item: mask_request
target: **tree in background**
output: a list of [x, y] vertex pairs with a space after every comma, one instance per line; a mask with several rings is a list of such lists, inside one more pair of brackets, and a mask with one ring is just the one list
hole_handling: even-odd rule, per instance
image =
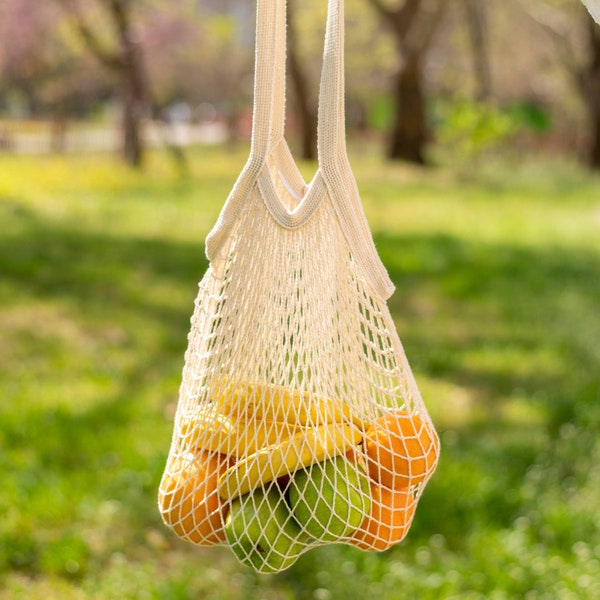
[[[148, 109], [148, 88], [139, 38], [135, 28], [134, 0], [95, 0], [104, 13], [92, 20], [89, 9], [85, 9], [78, 0], [56, 0], [62, 5], [75, 26], [80, 37], [85, 46], [101, 64], [117, 77], [119, 84], [119, 93], [121, 101], [123, 142], [122, 151], [124, 160], [132, 166], [138, 167], [142, 165], [143, 151], [142, 120]], [[113, 34], [113, 40], [107, 43], [102, 38], [99, 31], [107, 19], [110, 24]], [[92, 22], [99, 25], [94, 29]]]
[[50, 115], [53, 119], [66, 112], [84, 114], [83, 105], [93, 106], [100, 99], [106, 99], [109, 87], [105, 78], [94, 71], [92, 61], [78, 52], [64, 33], [64, 15], [55, 3], [41, 3], [37, 0], [3, 0], [0, 4], [0, 106], [9, 113], [17, 113], [21, 116], [37, 118]]
[[11, 113], [63, 122], [74, 116], [87, 117], [103, 106], [112, 106], [116, 98], [122, 117], [122, 153], [129, 164], [140, 165], [143, 153], [142, 119], [152, 117], [163, 125], [154, 130], [162, 133], [163, 140], [182, 167], [182, 154], [170, 118], [176, 111], [164, 110], [171, 105], [185, 107], [191, 118], [204, 115], [226, 115], [231, 124], [232, 137], [237, 134], [236, 126], [251, 94], [250, 78], [252, 67], [251, 55], [253, 27], [251, 4], [238, 2], [206, 4], [180, 0], [166, 2], [151, 0], [60, 0], [42, 3], [37, 0], [2, 0], [0, 6], [0, 109]]
[[389, 158], [404, 160], [419, 164], [426, 164], [424, 150], [428, 135], [423, 71], [426, 55], [448, 0], [403, 0], [400, 5], [390, 6], [383, 0], [368, 0], [377, 11], [393, 34], [396, 43], [397, 69], [393, 84], [394, 112], [394, 121], [391, 131], [387, 153]]
[[24, 111], [30, 114], [36, 114], [42, 102], [40, 95], [40, 83], [48, 78], [53, 66], [45, 50], [49, 41], [52, 28], [56, 23], [56, 15], [52, 7], [44, 6], [42, 10], [38, 10], [34, 0], [5, 0], [0, 6], [0, 38], [2, 42], [0, 48], [0, 89], [5, 103], [10, 102], [9, 95], [18, 95]]
[[586, 104], [589, 115], [588, 116], [590, 124], [590, 141], [588, 155], [589, 164], [593, 169], [600, 170], [600, 28], [590, 16], [586, 16], [589, 44], [589, 54], [586, 63], [582, 69], [581, 82], [583, 95], [587, 100]]
[[471, 53], [475, 83], [475, 100], [480, 101], [490, 101], [492, 96], [492, 78], [488, 46], [487, 23], [487, 15], [488, 9], [487, 5], [479, 0], [463, 0], [464, 9], [471, 48]]
[[[458, 106], [457, 115], [464, 115], [464, 108], [488, 105], [491, 97], [494, 111], [514, 118], [516, 134], [510, 144], [492, 145], [485, 152], [540, 150], [571, 152], [585, 140], [587, 157], [597, 166], [600, 143], [598, 85], [598, 27], [593, 27], [581, 4], [572, 0], [507, 0], [499, 4], [468, 0], [449, 3], [440, 28], [444, 0], [346, 0], [346, 97], [348, 132], [365, 138], [378, 132], [387, 134], [386, 154], [423, 163], [425, 142], [430, 142], [429, 119], [433, 119], [437, 143], [431, 160], [457, 154], [451, 136], [443, 138], [452, 122], [445, 117], [447, 107]], [[54, 0], [0, 0], [0, 109], [14, 116], [56, 120], [92, 116], [141, 82], [145, 98], [138, 105], [143, 117], [167, 116], [163, 126], [151, 130], [165, 133], [164, 140], [180, 144], [186, 128], [166, 126], [168, 117], [195, 116], [228, 120], [231, 140], [248, 135], [251, 108], [254, 20], [254, 0]], [[315, 120], [327, 2], [289, 0], [289, 58], [291, 125], [298, 124], [302, 139], [298, 151], [309, 157], [314, 148]], [[455, 134], [481, 135], [480, 119], [461, 119]], [[141, 76], [125, 78], [125, 71], [131, 73], [128, 49], [132, 47]], [[119, 7], [126, 10], [125, 28], [114, 17]], [[123, 108], [137, 104], [119, 101]], [[130, 145], [126, 154], [135, 157]], [[181, 112], [164, 107], [185, 108]]]
[[294, 87], [295, 103], [299, 116], [301, 132], [301, 157], [310, 161], [316, 157], [317, 135], [317, 113], [314, 103], [311, 99], [310, 84], [307, 73], [305, 72], [298, 48], [296, 5], [296, 0], [287, 0], [287, 57], [290, 77]]
[[[219, 113], [225, 116], [228, 130], [228, 141], [231, 146], [241, 135], [245, 137], [250, 131], [249, 123], [244, 123], [244, 117], [252, 102], [252, 85], [254, 34], [254, 21], [245, 12], [240, 15], [224, 6], [223, 12], [207, 9], [202, 12], [201, 39], [196, 39], [196, 43], [189, 48], [190, 58], [195, 69], [192, 77], [186, 74], [189, 84], [188, 90], [194, 99], [216, 105]], [[240, 120], [243, 127], [247, 131], [240, 131]]]
[[[521, 8], [532, 21], [548, 34], [553, 43], [557, 58], [570, 78], [584, 108], [586, 113], [586, 148], [585, 153], [586, 161], [591, 168], [600, 170], [600, 29], [583, 5], [574, 6], [569, 3], [558, 3], [530, 2], [521, 4]], [[579, 26], [575, 25], [579, 20]]]

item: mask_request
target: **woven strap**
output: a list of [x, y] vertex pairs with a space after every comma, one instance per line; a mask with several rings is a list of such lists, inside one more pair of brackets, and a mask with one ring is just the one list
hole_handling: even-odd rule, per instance
[[[213, 260], [239, 216], [247, 197], [253, 189], [266, 161], [271, 146], [270, 141], [276, 138], [280, 126], [282, 134], [285, 109], [285, 76], [286, 0], [258, 0], [256, 14], [254, 97], [252, 136], [250, 156], [235, 184], [220, 214], [217, 222], [206, 239], [206, 253], [209, 260]], [[278, 119], [278, 126], [273, 129], [272, 122]], [[275, 112], [278, 118], [272, 118]]]
[[381, 297], [387, 298], [394, 292], [394, 286], [376, 251], [360, 197], [358, 188], [347, 156], [345, 128], [344, 28], [344, 0], [329, 0], [329, 4], [319, 101], [318, 147], [319, 153], [319, 163], [342, 228], [351, 250], [357, 261], [363, 268], [373, 287]]
[[259, 0], [257, 6], [256, 47], [256, 54], [252, 142], [250, 160], [262, 166], [271, 150], [283, 137], [285, 125], [286, 69], [286, 0]]
[[[352, 253], [376, 292], [383, 298], [390, 297], [394, 287], [376, 251], [347, 154], [345, 130], [344, 36], [344, 0], [328, 0], [328, 12], [319, 98], [318, 143], [319, 170], [309, 186], [304, 199], [294, 215], [280, 208], [275, 198], [271, 204], [273, 217], [284, 227], [298, 227], [313, 214], [318, 202], [318, 189], [326, 189], [334, 204], [339, 221]], [[270, 154], [277, 149], [290, 166], [288, 173], [300, 180], [299, 172], [292, 158], [284, 138], [285, 121], [286, 71], [286, 0], [257, 0], [255, 76], [252, 140], [250, 156], [229, 197], [215, 226], [206, 239], [206, 254], [212, 261], [243, 209], [245, 201], [261, 176]], [[261, 188], [272, 198], [268, 181], [261, 181]]]

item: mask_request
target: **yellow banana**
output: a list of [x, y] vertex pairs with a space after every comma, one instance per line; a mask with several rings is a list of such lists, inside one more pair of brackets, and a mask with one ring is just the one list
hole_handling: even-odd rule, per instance
[[217, 412], [215, 408], [210, 408], [190, 417], [183, 419], [181, 425], [181, 433], [190, 449], [198, 448], [238, 457], [242, 457], [256, 452], [260, 449], [288, 439], [298, 429], [286, 422], [278, 422], [254, 419], [243, 420], [233, 419]]
[[251, 416], [268, 419], [273, 421], [290, 423], [305, 426], [316, 426], [335, 423], [352, 423], [360, 428], [364, 427], [364, 422], [355, 415], [346, 403], [320, 397], [305, 391], [274, 385], [248, 384], [241, 382], [237, 385], [224, 381], [214, 389], [213, 400], [220, 405], [222, 412], [237, 417], [247, 418]]
[[249, 492], [287, 474], [291, 474], [299, 469], [344, 453], [362, 440], [362, 433], [356, 428], [348, 425], [330, 424], [301, 430], [286, 441], [264, 448], [241, 460], [231, 467], [219, 478], [218, 493], [224, 500], [230, 500]]

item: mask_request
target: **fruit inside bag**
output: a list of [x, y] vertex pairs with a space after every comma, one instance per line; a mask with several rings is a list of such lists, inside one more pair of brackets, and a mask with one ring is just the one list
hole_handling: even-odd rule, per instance
[[381, 551], [402, 540], [410, 527], [420, 491], [435, 469], [439, 452], [439, 440], [429, 421], [401, 409], [384, 410], [378, 418], [363, 420], [340, 402], [281, 386], [223, 382], [213, 388], [208, 400], [177, 419], [179, 442], [161, 482], [159, 494], [159, 506], [164, 521], [180, 537], [198, 545], [228, 544], [241, 562], [265, 574], [287, 569], [308, 548], [329, 543], [347, 543], [364, 550]]

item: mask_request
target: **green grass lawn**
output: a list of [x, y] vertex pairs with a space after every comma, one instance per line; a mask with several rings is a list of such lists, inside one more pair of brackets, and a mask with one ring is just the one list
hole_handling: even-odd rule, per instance
[[597, 599], [600, 591], [600, 180], [564, 163], [487, 165], [477, 179], [461, 180], [444, 170], [415, 170], [356, 154], [352, 162], [379, 251], [398, 289], [389, 301], [402, 342], [442, 439], [441, 464], [422, 498], [411, 533], [402, 544], [383, 554], [368, 554], [347, 546], [329, 546], [308, 552], [289, 570], [277, 576], [259, 576], [239, 565], [227, 548], [196, 548], [175, 538], [162, 524], [156, 506], [156, 492], [167, 452], [196, 285], [207, 266], [202, 245], [246, 157], [246, 149], [233, 154], [216, 147], [192, 153], [192, 176], [180, 178], [165, 157], [153, 155], [145, 173], [133, 173], [104, 156], [29, 159], [0, 156], [0, 599], [204, 599], [213, 600], [348, 599]]

